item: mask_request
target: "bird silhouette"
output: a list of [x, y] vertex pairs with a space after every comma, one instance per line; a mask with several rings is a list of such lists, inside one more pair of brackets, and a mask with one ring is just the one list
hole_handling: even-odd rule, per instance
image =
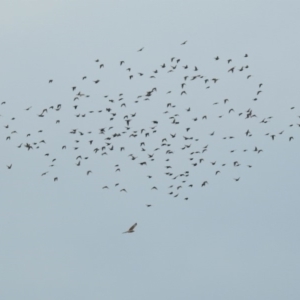
[[130, 227], [127, 231], [123, 232], [123, 234], [126, 233], [133, 233], [135, 228], [137, 225], [137, 223], [136, 223]]

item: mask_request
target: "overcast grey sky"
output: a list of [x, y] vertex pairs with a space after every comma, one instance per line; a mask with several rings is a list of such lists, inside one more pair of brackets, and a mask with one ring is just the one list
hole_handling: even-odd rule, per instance
[[[299, 189], [300, 111], [298, 80], [300, 44], [298, 36], [300, 3], [295, 1], [30, 1], [4, 1], [0, 4], [1, 72], [1, 102], [7, 102], [0, 106], [1, 173], [0, 241], [0, 297], [7, 300], [64, 299], [177, 299], [300, 299]], [[199, 150], [209, 143], [209, 151], [203, 155], [207, 164], [195, 169], [188, 160], [188, 151], [181, 151], [180, 147], [191, 142], [167, 137], [176, 150], [171, 163], [175, 172], [190, 171], [188, 181], [194, 188], [184, 187], [176, 199], [167, 194], [171, 179], [165, 176], [165, 155], [153, 150], [169, 132], [199, 138]], [[97, 145], [90, 147], [87, 131], [91, 130], [93, 139], [100, 139], [99, 128], [111, 126], [106, 107], [113, 107], [117, 115], [114, 125], [117, 131], [125, 130], [123, 114], [138, 113], [130, 131], [153, 127], [152, 120], [158, 120], [157, 135], [151, 133], [144, 155], [139, 149], [140, 138], [123, 138], [106, 157], [92, 151]], [[205, 78], [218, 77], [219, 81], [206, 89], [203, 81], [188, 82], [187, 95], [180, 96], [184, 63], [192, 70], [196, 65]], [[167, 118], [177, 113], [181, 123], [193, 127], [188, 134], [171, 124]], [[172, 56], [181, 59], [176, 72], [162, 74], [161, 64], [166, 63], [170, 69]], [[249, 108], [259, 116], [248, 122], [237, 115]], [[150, 101], [141, 100], [135, 104], [136, 97], [157, 86]], [[155, 161], [144, 168], [138, 164], [145, 156], [155, 152]], [[43, 139], [47, 142], [38, 149], [27, 151], [23, 144], [37, 142]], [[75, 166], [77, 153], [72, 148], [79, 146], [78, 154], [90, 156], [80, 167]], [[74, 101], [72, 86], [91, 97]], [[135, 223], [139, 223], [133, 234], [120, 234]], [[72, 109], [77, 103], [87, 118], [73, 116], [79, 111]], [[68, 133], [75, 128], [86, 134], [82, 137]], [[120, 108], [119, 93], [124, 93], [125, 108]], [[263, 83], [258, 101], [254, 101], [259, 83]], [[139, 157], [135, 163], [127, 157], [130, 152]], [[49, 106], [63, 104], [60, 111], [50, 110]], [[268, 124], [260, 124], [259, 120], [273, 116]], [[223, 162], [227, 164], [216, 177], [215, 172]], [[249, 70], [240, 72], [236, 68], [249, 64]], [[129, 81], [127, 67], [132, 67], [133, 79]], [[44, 108], [49, 108], [44, 118], [37, 117]], [[231, 165], [234, 159], [242, 164], [237, 169]], [[248, 128], [254, 134], [250, 139], [244, 135]], [[226, 71], [234, 65], [237, 70], [232, 75]], [[125, 144], [126, 153], [115, 150]], [[201, 122], [204, 114], [210, 115], [206, 123]], [[177, 106], [172, 110], [165, 105], [170, 102]], [[254, 146], [264, 150], [259, 154], [253, 151]], [[121, 172], [115, 172], [115, 164], [120, 164]], [[225, 98], [231, 99], [226, 107], [222, 102]], [[266, 133], [276, 134], [274, 142]], [[209, 184], [201, 189], [203, 180], [208, 180]], [[126, 61], [123, 69], [118, 65], [121, 60]], [[235, 108], [234, 114], [227, 114], [230, 108]], [[101, 114], [87, 112], [102, 109]], [[62, 152], [61, 145], [67, 145], [67, 150]], [[210, 165], [217, 160], [217, 169]], [[115, 182], [120, 182], [120, 187], [114, 188]], [[124, 187], [129, 193], [119, 193]], [[190, 116], [185, 110], [191, 106]], [[221, 137], [236, 136], [231, 140]], [[146, 176], [152, 174], [153, 178], [149, 181]], [[97, 85], [93, 83], [97, 79], [102, 81]], [[110, 190], [102, 189], [107, 184]], [[155, 184], [157, 191], [151, 189]]]

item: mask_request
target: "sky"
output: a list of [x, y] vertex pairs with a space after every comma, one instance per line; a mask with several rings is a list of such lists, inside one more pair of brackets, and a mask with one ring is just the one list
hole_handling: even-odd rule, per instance
[[[300, 289], [298, 284], [300, 259], [299, 185], [300, 113], [298, 79], [300, 45], [298, 37], [300, 3], [296, 1], [79, 1], [16, 1], [3, 1], [0, 5], [1, 73], [0, 127], [1, 154], [0, 227], [0, 299], [73, 299], [225, 299], [299, 299]], [[173, 155], [169, 164], [175, 174], [188, 170], [191, 174], [186, 179], [191, 188], [184, 183], [178, 197], [169, 194], [168, 186], [179, 182], [166, 175], [165, 150], [154, 151], [164, 137], [172, 144]], [[114, 151], [107, 150], [107, 156], [92, 151], [109, 132], [134, 131], [142, 128], [151, 133], [149, 139], [124, 136], [114, 142]], [[197, 156], [205, 158], [205, 164], [193, 167], [189, 149], [179, 149], [191, 142], [193, 151], [202, 150], [208, 144], [208, 151]], [[183, 75], [193, 72], [194, 65], [205, 78], [191, 81], [182, 89]], [[168, 73], [160, 67], [164, 62], [170, 70], [172, 56], [181, 60], [174, 72]], [[136, 96], [157, 87], [148, 101]], [[136, 113], [127, 131], [123, 116]], [[258, 117], [244, 120], [245, 111], [250, 108]], [[36, 142], [40, 148], [28, 151], [23, 145]], [[181, 126], [174, 126], [168, 118], [176, 114]], [[78, 168], [76, 155], [89, 156]], [[74, 100], [74, 95], [80, 91], [91, 96]], [[111, 107], [117, 115], [112, 122], [106, 109]], [[136, 222], [135, 233], [121, 234]], [[199, 142], [182, 139], [182, 135], [199, 138]], [[140, 149], [141, 141], [146, 141], [145, 154]], [[233, 160], [240, 161], [241, 167], [232, 167]], [[249, 64], [249, 69], [239, 72], [238, 68]], [[132, 153], [138, 157], [134, 162], [127, 156]], [[56, 111], [49, 108], [60, 104], [62, 109]], [[36, 116], [48, 107], [43, 118]], [[253, 150], [256, 146], [264, 151], [258, 154]], [[89, 129], [94, 143], [89, 146]], [[105, 135], [99, 135], [99, 128], [105, 128]], [[227, 72], [230, 67], [236, 67], [233, 74]], [[122, 145], [127, 149], [123, 152], [116, 150]], [[155, 161], [151, 162], [147, 154], [154, 155]], [[73, 128], [79, 131], [74, 135], [69, 133]], [[245, 137], [247, 128], [253, 137]], [[211, 81], [213, 77], [220, 79], [216, 84]], [[204, 187], [200, 186], [206, 179], [209, 183]], [[147, 166], [138, 165], [146, 159]], [[122, 171], [115, 172], [117, 163]], [[201, 120], [206, 113], [209, 120]], [[112, 123], [115, 131], [108, 131]], [[125, 97], [119, 102], [120, 92]], [[166, 107], [170, 102], [177, 107]], [[265, 117], [267, 124], [259, 123]], [[173, 140], [170, 133], [178, 135]], [[185, 89], [187, 95], [179, 95]], [[272, 142], [271, 134], [277, 135]], [[126, 102], [126, 108], [119, 105]]]

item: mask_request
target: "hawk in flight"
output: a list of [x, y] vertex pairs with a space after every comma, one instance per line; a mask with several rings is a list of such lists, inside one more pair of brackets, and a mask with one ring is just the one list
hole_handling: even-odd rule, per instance
[[129, 231], [122, 232], [125, 233], [133, 233], [134, 232], [134, 228], [138, 225], [137, 224], [136, 222], [135, 224], [131, 226], [128, 230]]

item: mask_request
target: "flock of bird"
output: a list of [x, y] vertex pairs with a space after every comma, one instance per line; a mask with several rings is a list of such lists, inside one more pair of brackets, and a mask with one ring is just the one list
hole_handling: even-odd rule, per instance
[[[114, 63], [119, 67], [118, 73], [128, 85], [126, 91], [114, 91], [119, 88], [116, 82], [113, 92], [107, 94], [103, 70], [110, 67], [99, 59], [95, 59], [95, 69], [100, 70], [98, 79], [83, 74], [78, 84], [68, 87], [73, 94], [70, 98], [41, 109], [33, 105], [23, 108], [25, 121], [22, 129], [26, 131], [26, 120], [39, 119], [44, 126], [36, 131], [21, 135], [15, 127], [14, 119], [3, 107], [1, 115], [6, 142], [22, 151], [37, 151], [37, 155], [44, 156], [46, 161], [45, 168], [38, 176], [49, 178], [55, 182], [63, 179], [55, 170], [56, 163], [65, 163], [58, 158], [62, 152], [67, 152], [73, 163], [73, 168], [89, 176], [101, 176], [99, 169], [85, 169], [86, 160], [112, 163], [114, 177], [119, 179], [112, 185], [103, 183], [102, 190], [118, 189], [120, 193], [129, 193], [131, 187], [124, 186], [120, 175], [124, 161], [133, 167], [126, 170], [123, 179], [137, 175], [144, 184], [145, 193], [161, 190], [170, 197], [189, 200], [192, 188], [205, 188], [213, 184], [216, 178], [225, 175], [234, 182], [240, 181], [242, 177], [239, 173], [240, 168], [252, 169], [252, 163], [246, 162], [255, 154], [259, 154], [264, 151], [258, 145], [262, 138], [266, 137], [272, 141], [282, 136], [290, 143], [294, 138], [291, 128], [300, 124], [288, 124], [279, 131], [264, 132], [265, 124], [272, 122], [273, 118], [258, 110], [257, 103], [262, 102], [263, 86], [251, 73], [248, 54], [243, 54], [237, 60], [242, 62], [237, 66], [234, 58], [210, 57], [218, 76], [206, 75], [201, 65], [188, 65], [182, 57], [171, 57], [167, 60], [154, 66], [151, 72], [144, 70], [135, 70], [123, 60]], [[58, 145], [58, 139], [49, 142], [46, 134], [50, 126], [54, 126], [54, 130], [58, 135], [72, 137], [64, 144]], [[239, 100], [237, 96], [227, 97], [231, 90], [238, 90], [234, 82], [238, 81], [248, 93]], [[56, 80], [51, 78], [48, 82], [48, 89], [55, 89]], [[8, 171], [13, 173], [14, 163], [10, 161], [5, 164]], [[86, 81], [94, 85], [92, 95], [87, 89]], [[61, 128], [61, 122], [75, 124], [70, 128]], [[146, 48], [137, 49], [137, 55], [144, 55]], [[133, 233], [136, 223], [123, 233]], [[188, 47], [186, 40], [178, 47]], [[5, 107], [6, 102], [2, 102], [0, 106]], [[145, 206], [150, 207], [154, 204], [150, 203]], [[221, 84], [226, 81], [226, 86]], [[224, 92], [224, 96], [219, 95]]]

